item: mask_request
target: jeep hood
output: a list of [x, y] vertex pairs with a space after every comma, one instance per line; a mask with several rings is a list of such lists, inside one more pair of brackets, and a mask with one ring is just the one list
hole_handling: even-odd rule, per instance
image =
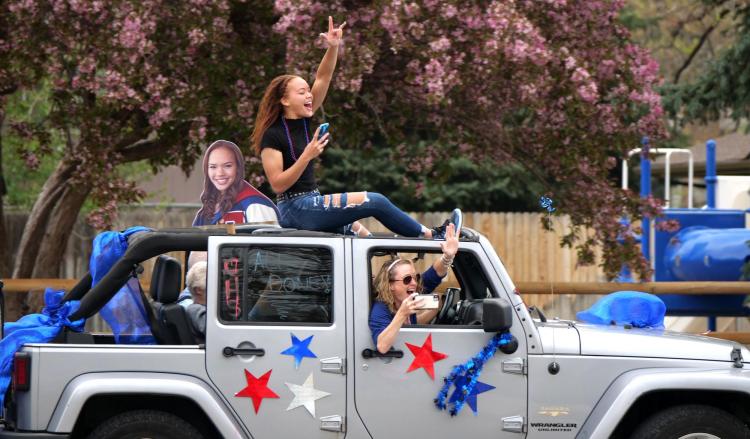
[[721, 361], [731, 362], [731, 353], [734, 348], [741, 348], [743, 362], [750, 362], [750, 350], [735, 342], [704, 336], [673, 332], [660, 329], [627, 329], [622, 326], [610, 326], [586, 324], [575, 322], [574, 325], [580, 336], [580, 351], [582, 355], [638, 357], [683, 359]]

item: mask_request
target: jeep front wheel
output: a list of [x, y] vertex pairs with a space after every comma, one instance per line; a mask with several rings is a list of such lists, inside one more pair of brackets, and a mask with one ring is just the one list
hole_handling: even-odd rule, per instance
[[88, 437], [92, 439], [203, 439], [203, 437], [195, 427], [181, 418], [169, 413], [151, 410], [138, 410], [123, 413], [108, 419], [94, 429]]
[[742, 421], [728, 412], [714, 407], [701, 405], [683, 405], [666, 409], [653, 415], [640, 425], [632, 435], [630, 439], [750, 439], [750, 431]]

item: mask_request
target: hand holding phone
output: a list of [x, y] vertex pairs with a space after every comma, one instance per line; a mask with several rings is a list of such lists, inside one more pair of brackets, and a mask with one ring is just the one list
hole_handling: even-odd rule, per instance
[[318, 129], [319, 130], [318, 139], [322, 138], [323, 134], [324, 135], [327, 131], [328, 133], [329, 123], [324, 123], [320, 125]]

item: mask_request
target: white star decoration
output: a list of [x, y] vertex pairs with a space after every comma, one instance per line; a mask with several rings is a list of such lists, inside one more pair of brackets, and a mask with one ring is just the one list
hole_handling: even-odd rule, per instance
[[286, 410], [288, 411], [301, 406], [304, 406], [311, 415], [315, 418], [315, 401], [322, 398], [330, 395], [330, 393], [315, 389], [313, 382], [313, 375], [311, 372], [310, 374], [302, 385], [299, 385], [286, 382], [285, 383], [292, 393], [294, 393], [294, 398]]

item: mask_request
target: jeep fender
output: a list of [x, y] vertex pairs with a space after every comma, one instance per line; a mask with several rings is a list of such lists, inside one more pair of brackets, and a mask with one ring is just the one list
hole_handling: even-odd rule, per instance
[[54, 411], [47, 429], [48, 432], [71, 433], [86, 401], [93, 396], [103, 394], [146, 394], [173, 395], [192, 400], [202, 409], [223, 437], [248, 437], [222, 399], [207, 383], [193, 376], [161, 373], [91, 373], [78, 376], [67, 385]]
[[610, 437], [620, 421], [641, 395], [654, 391], [673, 390], [693, 390], [728, 391], [750, 393], [750, 370], [733, 368], [728, 364], [721, 369], [656, 368], [633, 370], [620, 375], [608, 388], [582, 426], [576, 438], [579, 439], [590, 438], [594, 439]]

